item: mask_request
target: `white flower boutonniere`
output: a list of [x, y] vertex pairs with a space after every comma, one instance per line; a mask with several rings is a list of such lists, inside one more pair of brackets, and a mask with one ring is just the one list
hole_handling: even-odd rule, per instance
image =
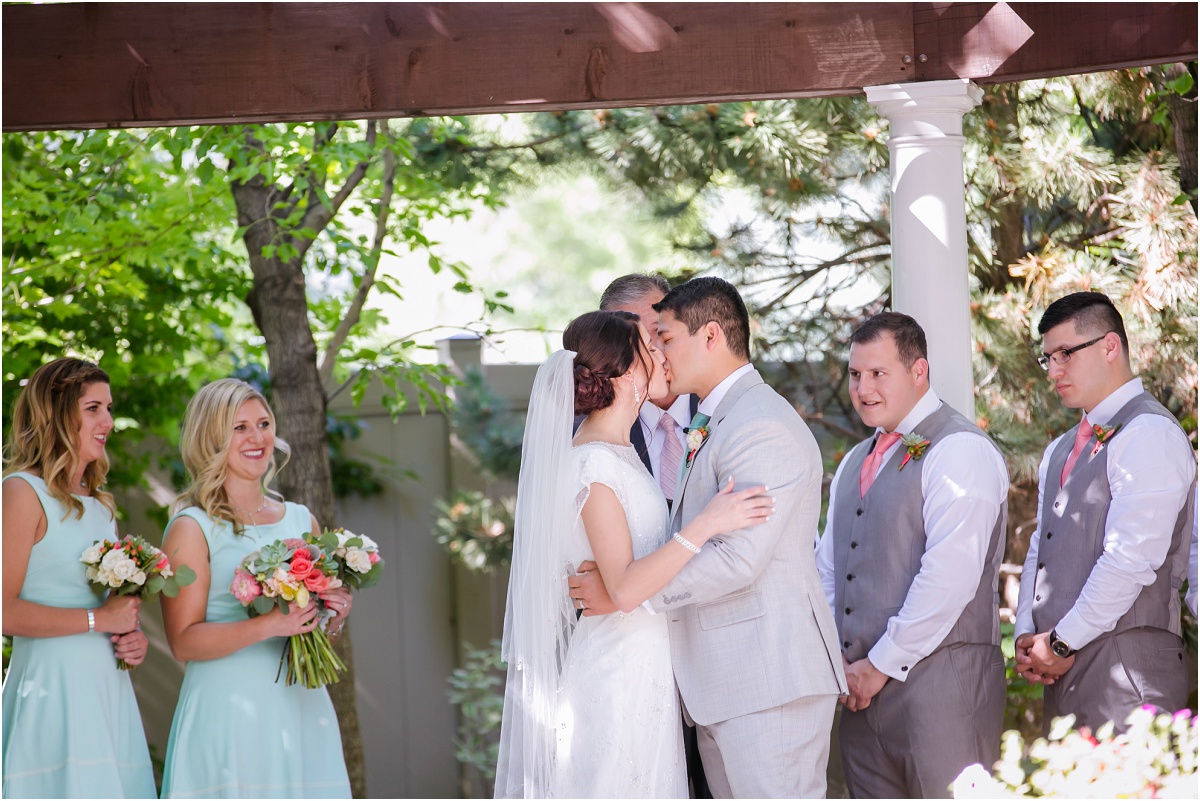
[[690, 467], [697, 451], [706, 440], [710, 434], [710, 430], [708, 426], [700, 426], [700, 427], [689, 429], [686, 436], [686, 441], [688, 448], [688, 452], [686, 458], [685, 466]]

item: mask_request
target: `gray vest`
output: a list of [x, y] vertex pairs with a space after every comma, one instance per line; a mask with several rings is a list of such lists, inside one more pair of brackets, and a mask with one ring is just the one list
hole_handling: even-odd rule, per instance
[[[922, 458], [897, 469], [907, 453], [902, 444], [883, 466], [864, 499], [859, 497], [858, 476], [874, 444], [873, 438], [860, 443], [846, 456], [836, 497], [831, 500], [835, 510], [834, 552], [835, 574], [835, 615], [845, 657], [851, 662], [864, 658], [885, 632], [889, 620], [899, 612], [920, 569], [926, 545], [921, 476], [928, 456], [947, 435], [969, 431], [992, 441], [961, 414], [944, 404], [913, 429], [931, 442]], [[1007, 504], [1005, 499], [990, 537], [988, 559], [975, 594], [938, 648], [959, 643], [1000, 644], [998, 605], [998, 574], [1005, 539]]]
[[[1049, 458], [1043, 497], [1037, 569], [1034, 586], [1033, 619], [1037, 632], [1049, 631], [1072, 609], [1104, 548], [1105, 526], [1112, 499], [1107, 472], [1108, 447], [1094, 453], [1095, 437], [1084, 448], [1064, 487], [1060, 475], [1074, 445], [1074, 435], [1063, 436]], [[1129, 611], [1117, 621], [1112, 633], [1143, 627], [1153, 627], [1180, 634], [1180, 589], [1186, 572], [1188, 555], [1187, 546], [1195, 513], [1196, 485], [1194, 481], [1176, 521], [1167, 557], [1156, 572], [1154, 582], [1142, 589]], [[1145, 391], [1125, 404], [1107, 424], [1125, 426], [1142, 414], [1158, 414], [1178, 424], [1168, 410]], [[1123, 436], [1118, 429], [1113, 437]]]

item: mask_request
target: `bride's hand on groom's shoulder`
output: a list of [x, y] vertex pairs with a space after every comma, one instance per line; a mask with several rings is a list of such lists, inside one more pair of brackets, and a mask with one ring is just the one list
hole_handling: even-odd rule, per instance
[[582, 611], [583, 616], [607, 615], [617, 610], [612, 601], [598, 569], [597, 563], [589, 560], [580, 564], [575, 575], [568, 577], [569, 594], [574, 608]]

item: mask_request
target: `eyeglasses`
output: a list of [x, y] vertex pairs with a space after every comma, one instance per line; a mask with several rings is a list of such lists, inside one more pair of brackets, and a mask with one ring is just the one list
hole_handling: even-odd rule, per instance
[[1056, 350], [1054, 352], [1037, 357], [1037, 361], [1043, 370], [1048, 371], [1051, 360], [1056, 364], [1061, 366], [1069, 362], [1072, 354], [1097, 343], [1103, 340], [1109, 332], [1106, 333], [1090, 341], [1073, 347]]

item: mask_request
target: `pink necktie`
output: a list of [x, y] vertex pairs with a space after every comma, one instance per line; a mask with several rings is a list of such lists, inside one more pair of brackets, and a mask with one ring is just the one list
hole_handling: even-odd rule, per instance
[[902, 435], [898, 432], [882, 433], [876, 441], [875, 447], [864, 462], [859, 477], [860, 497], [864, 497], [874, 481], [885, 453], [895, 442], [901, 439]]
[[659, 484], [665, 496], [669, 501], [673, 500], [680, 463], [683, 456], [683, 451], [676, 432], [677, 423], [669, 413], [664, 412], [660, 419], [658, 427], [665, 437], [660, 455], [659, 472]]
[[1092, 437], [1094, 432], [1085, 414], [1076, 433], [1074, 446], [1064, 466], [1061, 476], [1060, 486], [1064, 484], [1080, 456], [1084, 447]]

